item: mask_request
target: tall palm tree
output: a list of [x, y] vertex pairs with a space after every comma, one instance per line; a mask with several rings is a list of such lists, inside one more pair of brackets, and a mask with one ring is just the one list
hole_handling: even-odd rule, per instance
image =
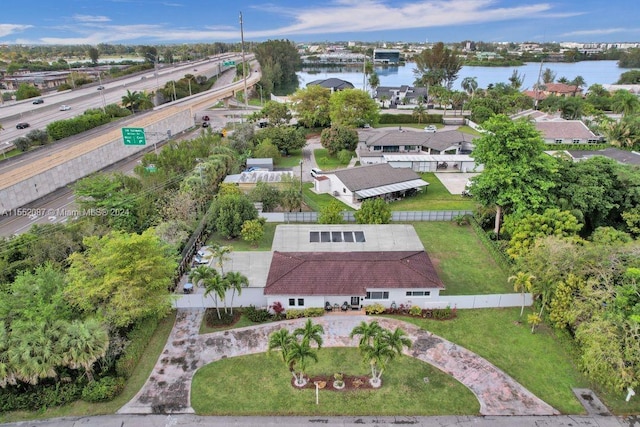
[[269, 337], [267, 354], [275, 350], [280, 350], [283, 362], [287, 363], [287, 354], [292, 343], [294, 342], [295, 338], [288, 330], [283, 328], [270, 334]]
[[295, 329], [293, 335], [296, 337], [302, 336], [302, 342], [305, 342], [310, 345], [311, 341], [315, 342], [319, 350], [323, 343], [322, 334], [324, 333], [324, 329], [321, 325], [312, 323], [311, 319], [307, 319], [304, 327]]
[[472, 100], [478, 87], [477, 77], [466, 77], [462, 80], [461, 85], [462, 89], [466, 91], [471, 97]]
[[132, 113], [135, 113], [135, 109], [138, 105], [140, 101], [140, 93], [134, 90], [133, 92], [129, 90], [128, 89], [126, 95], [122, 96], [122, 105], [130, 109]]
[[525, 292], [529, 292], [532, 288], [532, 283], [536, 276], [520, 271], [515, 275], [513, 275], [508, 278], [508, 281], [514, 283], [514, 290], [521, 293], [522, 297], [522, 303], [521, 310], [519, 318], [521, 319], [523, 315], [524, 310], [525, 298]]
[[392, 332], [385, 330], [383, 337], [388, 343], [392, 350], [398, 355], [402, 353], [404, 347], [411, 348], [412, 344], [405, 331], [399, 328], [397, 328]]
[[380, 380], [382, 374], [386, 366], [387, 361], [393, 358], [396, 353], [392, 348], [388, 340], [384, 339], [382, 331], [373, 340], [372, 344], [363, 346], [361, 350], [365, 362], [368, 363], [371, 369], [371, 377], [370, 382], [375, 387], [379, 387], [381, 383]]
[[9, 363], [12, 367], [16, 379], [34, 385], [42, 379], [57, 377], [56, 368], [62, 365], [62, 355], [58, 346], [59, 339], [64, 328], [64, 322], [60, 321], [49, 324], [43, 320], [35, 323], [18, 321], [12, 323], [11, 343], [7, 353]]
[[295, 379], [295, 385], [299, 387], [306, 385], [307, 381], [304, 377], [304, 374], [309, 361], [312, 360], [316, 362], [318, 361], [318, 357], [315, 351], [310, 347], [309, 343], [304, 341], [301, 342], [293, 341], [288, 350], [286, 356], [290, 371]]
[[214, 269], [204, 265], [200, 265], [192, 270], [189, 274], [189, 279], [194, 285], [199, 286], [202, 282], [203, 286], [209, 278], [213, 277], [213, 275], [217, 273]]
[[619, 90], [614, 93], [612, 103], [612, 108], [614, 112], [618, 113], [622, 113], [625, 117], [634, 113], [640, 109], [640, 100], [637, 96], [626, 90]]
[[204, 295], [205, 299], [211, 293], [213, 297], [218, 318], [221, 319], [221, 316], [219, 308], [219, 298], [224, 300], [226, 293], [226, 283], [217, 271], [213, 270], [215, 273], [204, 281], [205, 291]]
[[106, 328], [97, 319], [88, 319], [83, 322], [78, 320], [74, 320], [67, 326], [65, 334], [61, 340], [61, 345], [64, 350], [64, 354], [63, 363], [71, 369], [76, 369], [83, 368], [89, 381], [93, 381], [92, 368], [95, 362], [105, 355], [109, 345], [109, 336]]
[[556, 73], [549, 68], [546, 68], [542, 74], [542, 79], [545, 84], [554, 82], [556, 77]]
[[236, 292], [240, 296], [243, 288], [248, 286], [249, 282], [248, 278], [240, 272], [233, 272], [233, 271], [225, 274], [224, 278], [229, 288], [232, 289], [231, 308], [231, 314], [233, 314], [233, 302]]
[[154, 104], [152, 98], [152, 94], [149, 93], [145, 90], [139, 94], [138, 105], [139, 109], [144, 110], [148, 110], [153, 108]]
[[426, 120], [426, 117], [428, 113], [428, 111], [423, 102], [419, 102], [417, 106], [413, 108], [412, 116], [416, 119], [418, 123], [421, 123]]
[[377, 321], [373, 321], [369, 323], [363, 320], [360, 324], [354, 327], [350, 334], [351, 339], [352, 338], [357, 335], [361, 336], [358, 344], [359, 348], [361, 348], [368, 345], [372, 342], [374, 337], [378, 335], [383, 328], [379, 325]]
[[216, 265], [220, 270], [221, 274], [224, 275], [224, 271], [223, 266], [224, 261], [228, 261], [230, 259], [228, 255], [233, 250], [232, 246], [215, 244], [212, 247], [213, 257], [217, 260]]
[[570, 84], [575, 86], [574, 93], [573, 91], [573, 96], [576, 96], [577, 91], [583, 87], [584, 86], [586, 86], [586, 82], [582, 76], [578, 75], [570, 82]]

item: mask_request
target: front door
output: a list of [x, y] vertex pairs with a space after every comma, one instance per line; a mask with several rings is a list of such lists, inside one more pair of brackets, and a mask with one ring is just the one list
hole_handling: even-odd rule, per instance
[[356, 297], [358, 296], [354, 297], [351, 297], [351, 305], [352, 309], [360, 309], [360, 297]]

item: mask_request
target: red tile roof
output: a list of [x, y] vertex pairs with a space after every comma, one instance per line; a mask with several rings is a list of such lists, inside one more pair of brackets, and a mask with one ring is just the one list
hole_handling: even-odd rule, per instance
[[265, 295], [364, 295], [367, 289], [428, 288], [444, 289], [444, 285], [438, 276], [433, 265], [425, 251], [340, 252], [282, 252], [274, 251], [264, 292]]

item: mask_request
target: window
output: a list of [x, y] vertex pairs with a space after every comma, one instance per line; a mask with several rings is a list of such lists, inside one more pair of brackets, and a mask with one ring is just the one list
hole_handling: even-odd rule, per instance
[[321, 242], [325, 243], [330, 242], [330, 232], [326, 231], [324, 231], [320, 233], [321, 237]]
[[416, 146], [414, 145], [408, 145], [406, 146], [405, 147], [405, 151], [414, 151], [416, 150]]
[[360, 231], [355, 231], [354, 233], [355, 237], [355, 241], [361, 243], [366, 241], [365, 239], [364, 232]]
[[320, 233], [318, 232], [313, 231], [311, 232], [310, 233], [310, 242], [319, 242], [320, 240]]
[[374, 292], [367, 292], [366, 295], [366, 299], [388, 299], [389, 297], [389, 292], [385, 292], [378, 291]]
[[373, 151], [381, 151], [382, 147], [380, 146], [373, 146]]
[[298, 306], [304, 306], [304, 299], [302, 298], [298, 298]]
[[346, 193], [346, 189], [347, 188], [343, 187], [343, 193]]
[[573, 141], [571, 141], [575, 144], [577, 144], [581, 143], [581, 140], [579, 139], [573, 139]]
[[354, 239], [353, 232], [343, 232], [343, 238], [345, 242], [354, 242]]
[[430, 291], [407, 291], [406, 294], [406, 296], [430, 296]]
[[342, 232], [338, 231], [335, 231], [331, 233], [332, 238], [332, 242], [342, 242]]
[[383, 152], [399, 152], [399, 146], [384, 146], [383, 148]]
[[295, 300], [294, 298], [290, 298], [289, 301], [289, 306], [295, 306]]
[[560, 144], [564, 143], [563, 142], [563, 140], [561, 139], [555, 139], [555, 143]]

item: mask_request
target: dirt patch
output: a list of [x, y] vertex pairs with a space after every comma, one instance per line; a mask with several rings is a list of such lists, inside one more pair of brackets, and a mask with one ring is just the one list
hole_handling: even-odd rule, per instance
[[369, 390], [374, 389], [369, 382], [369, 376], [355, 376], [345, 375], [343, 376], [344, 388], [339, 389], [334, 387], [334, 383], [335, 379], [333, 375], [320, 375], [316, 376], [308, 377], [308, 383], [303, 387], [299, 387], [295, 386], [295, 379], [291, 378], [291, 386], [297, 389], [315, 389], [315, 382], [324, 382], [325, 384], [323, 390], [327, 390], [339, 392], [361, 390]]

